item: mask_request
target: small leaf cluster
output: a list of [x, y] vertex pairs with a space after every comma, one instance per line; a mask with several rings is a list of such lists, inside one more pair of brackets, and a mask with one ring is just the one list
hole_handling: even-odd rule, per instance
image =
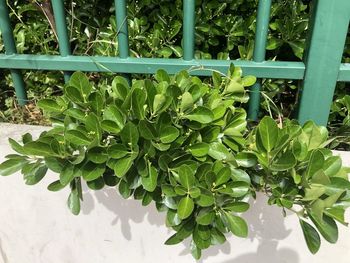
[[269, 204], [281, 207], [283, 212], [287, 210], [295, 212], [298, 217], [311, 253], [316, 253], [320, 245], [320, 233], [327, 241], [334, 243], [339, 235], [335, 221], [345, 224], [344, 211], [348, 207], [350, 184], [340, 158], [332, 155], [331, 151], [325, 148], [330, 142], [327, 130], [309, 122], [302, 127], [293, 120], [277, 124], [271, 117], [264, 117], [257, 126], [251, 129], [247, 125], [247, 116], [243, 106], [248, 100], [246, 87], [253, 85], [256, 79], [252, 76], [242, 76], [241, 69], [231, 65], [226, 76], [214, 71], [211, 81], [203, 81], [184, 70], [173, 76], [160, 69], [153, 78], [133, 80], [131, 84], [121, 76], [115, 77], [112, 84], [96, 88], [82, 72], [74, 73], [64, 88], [64, 95], [55, 99], [42, 99], [38, 105], [52, 116], [53, 126], [51, 130], [42, 133], [36, 141], [30, 134], [23, 135], [22, 144], [10, 139], [10, 144], [17, 153], [6, 156], [8, 160], [0, 165], [0, 174], [6, 176], [21, 171], [27, 184], [32, 185], [42, 180], [48, 169], [58, 174], [58, 178], [47, 187], [51, 191], [58, 191], [66, 187], [71, 189], [67, 205], [74, 214], [79, 214], [82, 198], [82, 181], [92, 190], [99, 190], [105, 187], [115, 187], [124, 198], [132, 197], [145, 205], [154, 203], [158, 211], [166, 213], [166, 225], [174, 230], [174, 234], [164, 243], [173, 245], [191, 237], [191, 254], [198, 259], [201, 255], [201, 251], [213, 245], [225, 243], [229, 231], [238, 237], [247, 237], [248, 227], [241, 214], [249, 209], [249, 199], [259, 191], [265, 193], [269, 199]]
[[319, 249], [321, 243], [320, 234], [327, 242], [334, 243], [338, 240], [338, 230], [336, 222], [347, 225], [344, 219], [345, 210], [349, 205], [350, 195], [350, 184], [348, 178], [349, 169], [342, 167], [342, 162], [340, 156], [333, 156], [332, 151], [324, 147], [333, 141], [328, 139], [328, 130], [324, 127], [319, 127], [310, 121], [306, 123], [301, 127], [294, 121], [286, 121], [280, 128], [273, 119], [266, 116], [252, 132], [247, 140], [248, 144], [248, 153], [254, 155], [257, 164], [250, 173], [254, 188], [266, 193], [269, 198], [268, 202], [295, 213], [299, 218], [306, 242], [310, 251], [315, 254]]

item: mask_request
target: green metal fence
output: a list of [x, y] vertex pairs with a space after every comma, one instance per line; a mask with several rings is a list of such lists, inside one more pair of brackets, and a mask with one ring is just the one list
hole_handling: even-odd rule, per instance
[[[183, 0], [183, 59], [177, 59], [137, 58], [129, 57], [126, 0], [115, 0], [117, 26], [119, 30], [118, 37], [119, 57], [83, 56], [75, 56], [71, 54], [64, 10], [63, 0], [51, 0], [58, 34], [60, 55], [37, 55], [17, 54], [16, 47], [9, 18], [9, 11], [5, 0], [0, 0], [0, 29], [2, 33], [6, 52], [0, 55], [0, 68], [10, 68], [18, 100], [22, 106], [26, 101], [25, 85], [20, 71], [24, 69], [37, 70], [61, 70], [65, 72], [65, 82], [69, 79], [70, 71], [77, 71], [132, 73], [154, 73], [161, 68], [171, 73], [175, 73], [181, 70], [198, 67], [192, 74], [206, 76], [212, 72], [200, 68], [211, 68], [225, 73], [231, 62], [241, 67], [245, 75], [252, 74], [259, 78], [286, 79], [302, 80], [302, 89], [298, 119], [302, 123], [310, 119], [321, 125], [326, 125], [337, 81], [350, 81], [350, 64], [341, 63], [342, 56], [350, 19], [350, 0], [314, 0], [314, 8], [310, 22], [309, 37], [303, 62], [265, 61], [266, 45], [271, 5], [272, 0], [259, 0], [253, 61], [233, 60], [229, 61], [217, 60], [198, 60], [194, 58], [195, 8], [195, 0]], [[253, 86], [250, 94], [249, 119], [256, 119], [259, 111], [261, 82], [260, 80]]]

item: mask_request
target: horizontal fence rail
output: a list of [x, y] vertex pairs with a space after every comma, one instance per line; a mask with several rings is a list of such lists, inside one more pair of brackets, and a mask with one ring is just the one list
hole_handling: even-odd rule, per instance
[[[126, 0], [115, 0], [117, 35], [119, 57], [83, 56], [71, 55], [63, 0], [56, 0], [52, 1], [59, 46], [60, 55], [29, 55], [17, 53], [9, 18], [9, 11], [5, 0], [0, 0], [0, 30], [2, 34], [6, 51], [5, 54], [0, 54], [0, 68], [10, 69], [19, 103], [23, 105], [26, 100], [26, 95], [21, 70], [57, 70], [64, 71], [65, 81], [69, 80], [70, 72], [74, 71], [128, 73], [154, 74], [158, 69], [163, 69], [172, 74], [185, 69], [194, 75], [209, 76], [215, 70], [226, 73], [231, 63], [242, 68], [244, 75], [255, 75], [258, 79], [257, 83], [253, 86], [250, 93], [249, 118], [253, 120], [257, 120], [260, 106], [261, 78], [303, 80], [299, 114], [299, 121], [304, 122], [311, 119], [322, 125], [326, 126], [335, 86], [337, 81], [350, 81], [350, 64], [340, 64], [350, 18], [350, 0], [331, 1], [327, 0], [313, 0], [315, 9], [311, 18], [310, 35], [306, 51], [304, 62], [266, 61], [265, 57], [271, 6], [272, 0], [259, 0], [257, 15], [256, 31], [253, 61], [233, 60], [194, 60], [195, 26], [195, 0], [183, 0], [183, 58], [179, 59], [145, 58], [134, 58], [129, 56], [127, 9]], [[320, 104], [323, 109], [319, 112]]]

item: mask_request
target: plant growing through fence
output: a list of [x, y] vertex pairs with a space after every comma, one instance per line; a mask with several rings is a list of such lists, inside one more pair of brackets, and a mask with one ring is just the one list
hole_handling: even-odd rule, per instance
[[17, 153], [6, 156], [8, 160], [0, 164], [0, 174], [6, 176], [21, 170], [26, 184], [32, 185], [40, 182], [49, 169], [60, 176], [47, 187], [51, 191], [57, 191], [70, 186], [71, 192], [68, 198], [68, 205], [73, 214], [79, 214], [82, 197], [82, 181], [86, 181], [87, 186], [95, 191], [107, 187], [116, 187], [124, 198], [132, 197], [147, 205], [154, 202], [158, 210], [166, 213], [166, 225], [176, 231], [165, 243], [169, 245], [177, 244], [190, 237], [192, 241], [190, 248], [193, 256], [198, 259], [205, 248], [226, 242], [226, 233], [230, 232], [239, 237], [247, 237], [248, 227], [241, 214], [249, 209], [249, 200], [258, 190], [269, 196], [269, 204], [281, 207], [283, 211], [293, 211], [299, 218], [307, 245], [312, 253], [316, 253], [320, 246], [320, 233], [328, 242], [335, 243], [338, 237], [337, 221], [345, 225], [344, 212], [348, 206], [350, 185], [346, 168], [342, 167], [341, 159], [324, 147], [329, 143], [327, 130], [309, 122], [302, 127], [292, 120], [277, 124], [271, 117], [264, 117], [256, 128], [247, 128], [246, 114], [243, 105], [249, 100], [244, 87], [254, 85], [255, 77], [249, 76], [242, 77], [241, 69], [231, 66], [226, 77], [214, 72], [211, 82], [203, 82], [197, 77], [190, 76], [185, 70], [171, 77], [163, 70], [158, 71], [153, 79], [134, 80], [130, 88], [125, 78], [116, 77], [111, 85], [97, 90], [81, 72], [74, 73], [64, 89], [64, 95], [55, 100], [43, 99], [38, 105], [51, 115], [54, 124], [52, 129], [42, 133], [36, 141], [30, 134], [23, 135], [22, 144], [10, 139], [11, 146]]

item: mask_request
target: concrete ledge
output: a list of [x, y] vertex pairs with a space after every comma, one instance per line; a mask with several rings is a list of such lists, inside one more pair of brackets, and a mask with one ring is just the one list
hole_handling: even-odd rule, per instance
[[[195, 262], [183, 244], [172, 246], [163, 245], [164, 241], [171, 235], [171, 231], [164, 226], [165, 215], [157, 212], [154, 206], [142, 207], [138, 201], [122, 199], [113, 188], [105, 189], [100, 191], [84, 190], [84, 201], [81, 214], [77, 216], [71, 215], [66, 206], [68, 191], [64, 190], [54, 193], [47, 191], [46, 186], [57, 178], [57, 174], [49, 173], [40, 184], [33, 186], [24, 185], [21, 174], [18, 173], [9, 177], [0, 177], [0, 263], [76, 263], [80, 262], [89, 263], [141, 262], [146, 263], [174, 262], [179, 263]], [[253, 202], [251, 210], [243, 216], [249, 221], [249, 239], [241, 239], [230, 235], [226, 244], [214, 247], [204, 252], [201, 262], [206, 263], [306, 263], [329, 263], [336, 259], [337, 263], [348, 263], [350, 256], [350, 230], [340, 225], [339, 241], [336, 245], [332, 245], [323, 240], [319, 253], [313, 256], [308, 251], [297, 219], [293, 214], [283, 218], [280, 208], [266, 206], [266, 197], [259, 195], [257, 200]], [[4, 161], [4, 156], [12, 152], [7, 141], [9, 137], [17, 139], [26, 132], [30, 132], [36, 135], [49, 127], [5, 124], [0, 124], [0, 162]], [[350, 153], [336, 152], [341, 155], [345, 163], [350, 166]]]

